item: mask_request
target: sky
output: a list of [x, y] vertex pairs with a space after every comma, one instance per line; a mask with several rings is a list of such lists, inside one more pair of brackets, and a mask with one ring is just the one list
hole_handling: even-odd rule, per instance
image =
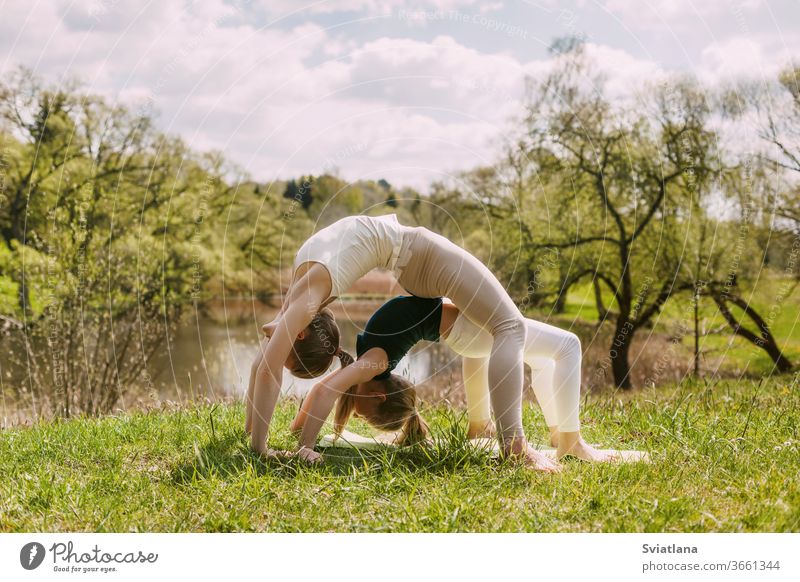
[[260, 181], [333, 171], [348, 180], [385, 178], [396, 186], [426, 187], [461, 170], [492, 163], [521, 109], [525, 77], [545, 74], [548, 68], [548, 47], [556, 37], [581, 36], [588, 52], [606, 74], [613, 94], [624, 94], [672, 72], [690, 72], [711, 86], [743, 79], [772, 79], [787, 63], [800, 60], [800, 0], [584, 0], [557, 2], [549, 0], [482, 1], [474, 0], [240, 0], [236, 1], [0, 0], [0, 75], [23, 64], [56, 86], [77, 78], [87, 90], [137, 109], [153, 110], [160, 130], [179, 135], [195, 150], [219, 150]]

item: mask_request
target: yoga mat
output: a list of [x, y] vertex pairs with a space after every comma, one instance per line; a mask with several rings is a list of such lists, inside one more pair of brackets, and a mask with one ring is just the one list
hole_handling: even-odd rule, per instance
[[[325, 448], [377, 449], [387, 446], [398, 446], [394, 443], [399, 433], [380, 433], [374, 437], [365, 436], [345, 430], [339, 438], [335, 440], [333, 434], [329, 434], [322, 437], [319, 446]], [[622, 462], [649, 462], [650, 458], [648, 453], [644, 451], [607, 449], [600, 449], [605, 452], [617, 454]], [[492, 438], [477, 438], [470, 440], [470, 444], [476, 448], [484, 450], [495, 455], [499, 453], [499, 446], [496, 440]], [[556, 450], [550, 447], [533, 447], [548, 456], [555, 459]]]

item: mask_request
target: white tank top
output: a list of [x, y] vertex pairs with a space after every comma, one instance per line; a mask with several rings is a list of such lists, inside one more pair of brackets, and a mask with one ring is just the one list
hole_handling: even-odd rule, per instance
[[294, 264], [294, 271], [304, 262], [319, 262], [328, 269], [332, 283], [331, 297], [340, 297], [358, 279], [374, 268], [393, 270], [402, 245], [404, 233], [411, 229], [399, 223], [395, 214], [377, 217], [361, 216], [346, 217], [315, 233], [302, 245], [297, 254]]

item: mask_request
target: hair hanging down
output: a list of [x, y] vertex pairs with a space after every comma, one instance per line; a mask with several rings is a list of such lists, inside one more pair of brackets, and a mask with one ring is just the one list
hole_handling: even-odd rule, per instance
[[[370, 425], [380, 430], [387, 431], [403, 430], [398, 443], [405, 445], [421, 442], [427, 439], [429, 435], [429, 427], [419, 414], [416, 408], [416, 392], [412, 384], [400, 376], [392, 374], [386, 380], [373, 380], [369, 383], [376, 389], [384, 391], [387, 399], [379, 405], [375, 414], [364, 418]], [[334, 432], [337, 437], [341, 434], [355, 408], [356, 386], [354, 386], [337, 399], [334, 421]]]
[[334, 357], [338, 357], [343, 368], [353, 362], [353, 357], [340, 349], [340, 331], [332, 312], [327, 309], [323, 309], [315, 315], [305, 330], [305, 335], [303, 339], [296, 340], [293, 345], [293, 355], [290, 370], [294, 376], [307, 379], [315, 378], [326, 372], [330, 366]]

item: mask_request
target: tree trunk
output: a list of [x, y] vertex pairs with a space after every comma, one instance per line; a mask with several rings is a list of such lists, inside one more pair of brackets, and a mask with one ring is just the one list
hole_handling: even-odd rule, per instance
[[693, 299], [694, 325], [694, 377], [699, 379], [700, 373], [700, 354], [699, 339], [700, 335], [699, 324], [699, 297], [700, 293], [698, 283], [694, 285]]
[[[768, 325], [752, 306], [740, 297], [712, 288], [709, 293], [717, 305], [721, 313], [732, 329], [734, 333], [746, 339], [758, 347], [764, 349], [773, 361], [779, 372], [789, 372], [793, 366], [780, 349]], [[728, 301], [737, 306], [757, 325], [759, 335], [743, 327], [727, 306]]]
[[633, 334], [635, 329], [632, 323], [626, 318], [621, 316], [617, 320], [614, 336], [610, 350], [610, 356], [614, 381], [616, 386], [621, 389], [627, 390], [632, 388], [630, 377], [629, 352]]
[[24, 319], [28, 319], [32, 312], [30, 301], [30, 292], [24, 276], [20, 275], [18, 297], [18, 303], [20, 311]]
[[593, 280], [594, 293], [597, 311], [598, 311], [598, 322], [602, 323], [606, 319], [607, 319], [610, 313], [609, 309], [605, 307], [602, 297], [602, 291], [599, 280], [595, 277]]
[[558, 314], [564, 313], [566, 304], [567, 294], [568, 289], [565, 288], [557, 295], [555, 303], [553, 307], [553, 313]]

